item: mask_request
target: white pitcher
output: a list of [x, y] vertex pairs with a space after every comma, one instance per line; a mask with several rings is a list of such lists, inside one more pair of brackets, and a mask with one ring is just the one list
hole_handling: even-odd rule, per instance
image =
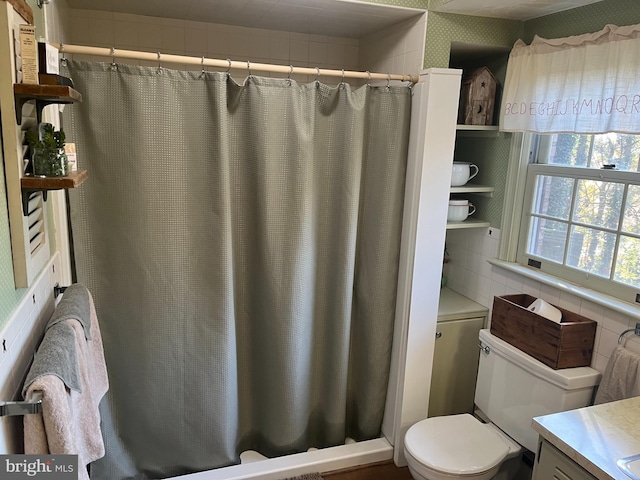
[[449, 203], [448, 210], [447, 221], [452, 222], [461, 222], [465, 220], [476, 211], [475, 206], [467, 200], [450, 200]]
[[[476, 176], [479, 172], [479, 168], [474, 164], [466, 162], [453, 162], [451, 181], [451, 186], [460, 186], [465, 185], [468, 181]], [[473, 174], [471, 170], [475, 170]]]

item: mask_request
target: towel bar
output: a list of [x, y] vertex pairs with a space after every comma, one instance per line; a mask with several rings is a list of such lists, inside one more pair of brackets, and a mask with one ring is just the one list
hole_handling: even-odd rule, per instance
[[59, 283], [56, 283], [53, 288], [54, 292], [54, 298], [57, 298], [61, 294], [63, 294], [67, 287], [63, 286], [60, 286]]
[[41, 391], [35, 391], [29, 399], [25, 401], [5, 402], [0, 402], [0, 417], [5, 416], [17, 416], [31, 414], [37, 414], [42, 412], [42, 397], [43, 395]]
[[635, 335], [640, 336], [640, 322], [637, 322], [635, 328], [629, 329], [626, 330], [621, 333], [618, 339], [619, 346], [622, 342], [624, 335], [625, 335], [630, 332], [634, 332]]

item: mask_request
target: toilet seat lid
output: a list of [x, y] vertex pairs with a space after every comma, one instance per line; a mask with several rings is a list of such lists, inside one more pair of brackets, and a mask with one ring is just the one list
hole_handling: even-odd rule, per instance
[[405, 437], [405, 447], [414, 458], [426, 466], [438, 471], [455, 475], [465, 475], [484, 472], [499, 464], [508, 454], [509, 448], [498, 436], [469, 414], [455, 415], [429, 418], [421, 421], [409, 428]]

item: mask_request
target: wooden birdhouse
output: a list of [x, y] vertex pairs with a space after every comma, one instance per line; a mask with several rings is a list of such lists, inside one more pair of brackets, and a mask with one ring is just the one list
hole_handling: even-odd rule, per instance
[[461, 105], [459, 122], [468, 125], [493, 125], [493, 120], [497, 83], [495, 78], [491, 72], [487, 67], [480, 67], [468, 76], [463, 82], [462, 86]]

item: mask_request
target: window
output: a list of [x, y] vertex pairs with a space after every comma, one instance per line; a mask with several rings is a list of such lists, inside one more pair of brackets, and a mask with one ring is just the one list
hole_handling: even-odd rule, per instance
[[614, 133], [597, 135], [571, 134], [538, 135], [533, 163], [527, 169], [524, 204], [518, 249], [518, 258], [521, 263], [537, 266], [543, 271], [581, 285], [635, 303], [640, 286], [640, 136]]

